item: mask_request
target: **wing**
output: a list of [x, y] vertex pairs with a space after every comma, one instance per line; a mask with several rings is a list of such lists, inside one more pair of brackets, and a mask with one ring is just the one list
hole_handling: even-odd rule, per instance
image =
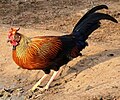
[[53, 61], [54, 63], [54, 60], [61, 51], [62, 49], [62, 44], [61, 40], [57, 37], [34, 37], [36, 38], [32, 38], [30, 43], [29, 43], [27, 48], [26, 51], [26, 55], [23, 59], [22, 57], [24, 63], [23, 64], [24, 67], [28, 69], [28, 68], [31, 69], [44, 69], [48, 67]]
[[34, 39], [33, 37], [31, 44], [29, 44], [32, 49], [29, 50], [34, 50], [29, 52], [32, 52], [36, 55], [41, 59], [47, 60], [54, 59], [58, 53], [62, 48], [62, 43], [59, 39], [58, 37], [35, 37]]

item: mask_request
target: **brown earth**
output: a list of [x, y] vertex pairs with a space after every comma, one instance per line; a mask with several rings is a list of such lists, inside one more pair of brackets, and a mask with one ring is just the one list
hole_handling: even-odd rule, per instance
[[11, 45], [6, 43], [7, 38], [7, 34], [11, 26], [12, 27], [19, 27], [21, 28], [20, 32], [28, 36], [43, 35], [58, 35], [69, 34], [72, 30], [77, 21], [81, 18], [86, 11], [92, 7], [99, 4], [105, 4], [109, 6], [109, 10], [104, 10], [102, 11], [109, 14], [114, 17], [120, 22], [120, 0], [91, 0], [33, 0], [0, 0], [0, 55], [0, 100], [120, 100], [120, 23], [116, 24], [112, 22], [108, 21], [102, 21], [101, 27], [92, 34], [88, 39], [89, 45], [87, 48], [82, 51], [83, 55], [82, 57], [78, 57], [69, 62], [64, 68], [61, 74], [51, 85], [50, 89], [42, 93], [39, 91], [34, 92], [36, 93], [31, 94], [28, 90], [42, 77], [43, 73], [42, 71], [31, 71], [19, 68], [13, 61], [11, 55], [12, 48]]

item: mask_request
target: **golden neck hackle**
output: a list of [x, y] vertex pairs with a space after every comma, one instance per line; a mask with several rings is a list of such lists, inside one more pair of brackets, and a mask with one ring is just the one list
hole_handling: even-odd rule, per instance
[[30, 38], [27, 37], [23, 35], [21, 35], [21, 39], [18, 46], [16, 46], [16, 49], [17, 57], [22, 57], [24, 54], [25, 56], [26, 50], [28, 47], [28, 45], [30, 42], [31, 41]]

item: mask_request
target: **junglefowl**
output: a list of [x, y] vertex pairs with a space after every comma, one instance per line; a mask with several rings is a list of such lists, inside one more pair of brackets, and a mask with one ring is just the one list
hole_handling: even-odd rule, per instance
[[19, 29], [11, 28], [8, 35], [8, 42], [10, 42], [11, 43], [13, 47], [12, 54], [13, 60], [14, 60], [16, 64], [25, 69], [34, 70], [43, 70], [45, 73], [41, 79], [33, 86], [31, 90], [33, 91], [37, 89], [38, 87], [49, 74], [51, 70], [54, 70], [54, 72], [52, 76], [46, 86], [40, 89], [43, 90], [48, 89], [51, 83], [60, 73], [62, 67], [61, 66], [68, 63], [69, 61], [78, 56], [81, 55], [80, 51], [81, 51], [89, 44], [85, 41], [89, 38], [88, 37], [92, 32], [100, 27], [100, 20], [104, 19], [114, 21], [112, 22], [118, 23], [116, 19], [111, 16], [107, 14], [101, 13], [95, 11], [102, 9], [107, 9], [109, 8], [105, 5], [100, 5], [98, 6], [97, 6], [88, 11], [78, 22], [75, 26], [71, 34], [67, 35], [59, 36], [39, 36], [30, 38], [18, 32], [20, 28]]

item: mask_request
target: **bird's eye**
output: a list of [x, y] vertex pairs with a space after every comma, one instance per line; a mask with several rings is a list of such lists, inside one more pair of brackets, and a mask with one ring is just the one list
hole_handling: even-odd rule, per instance
[[20, 35], [15, 35], [14, 38], [16, 41], [20, 41], [20, 37], [21, 39]]

